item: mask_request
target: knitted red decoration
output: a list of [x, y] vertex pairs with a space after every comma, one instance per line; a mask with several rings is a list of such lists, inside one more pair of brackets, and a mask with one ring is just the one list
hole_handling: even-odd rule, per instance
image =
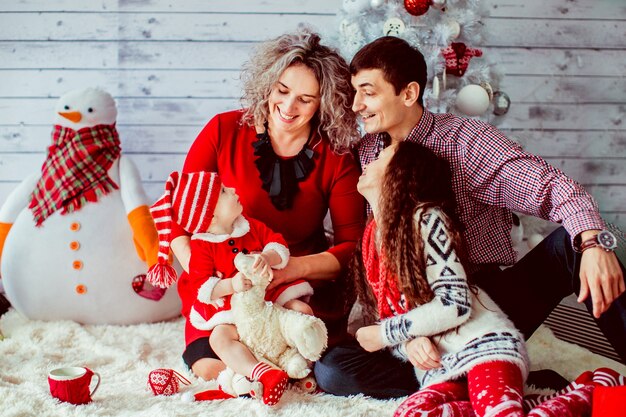
[[452, 43], [452, 44], [441, 51], [446, 61], [446, 73], [461, 77], [466, 71], [468, 67], [470, 59], [473, 57], [478, 57], [482, 56], [482, 50], [467, 47], [464, 43]]
[[404, 0], [404, 6], [408, 13], [415, 16], [421, 16], [427, 12], [431, 3], [431, 0]]
[[150, 372], [148, 378], [148, 386], [155, 395], [172, 395], [178, 392], [180, 387], [179, 382], [188, 386], [191, 382], [177, 372], [171, 369], [159, 368]]

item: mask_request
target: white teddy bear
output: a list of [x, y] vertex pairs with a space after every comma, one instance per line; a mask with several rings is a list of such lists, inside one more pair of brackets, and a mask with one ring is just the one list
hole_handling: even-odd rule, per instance
[[309, 361], [317, 361], [327, 346], [327, 330], [322, 320], [313, 316], [286, 309], [276, 304], [264, 300], [265, 290], [269, 283], [269, 276], [265, 274], [257, 274], [253, 272], [252, 266], [256, 257], [239, 253], [235, 258], [234, 262], [237, 269], [245, 275], [253, 284], [252, 288], [247, 291], [233, 294], [231, 301], [231, 308], [235, 324], [241, 340], [259, 360], [275, 365], [286, 372], [290, 378], [300, 379], [308, 375], [311, 370]]
[[[314, 378], [310, 374], [310, 361], [317, 361], [327, 346], [327, 330], [323, 321], [318, 318], [298, 312], [264, 300], [266, 288], [269, 284], [269, 274], [253, 273], [254, 256], [239, 252], [234, 259], [235, 267], [253, 283], [249, 290], [232, 294], [231, 302], [231, 313], [242, 343], [246, 345], [258, 360], [275, 366], [286, 372], [290, 378], [297, 379], [296, 387], [305, 392], [314, 392], [317, 386]], [[193, 395], [194, 400], [210, 400], [230, 398], [248, 394], [259, 399], [263, 392], [263, 385], [257, 381], [252, 381], [244, 376], [236, 373], [231, 368], [227, 368], [218, 375], [217, 381], [219, 389], [200, 392]], [[205, 324], [198, 322], [191, 316], [190, 321], [197, 327]]]

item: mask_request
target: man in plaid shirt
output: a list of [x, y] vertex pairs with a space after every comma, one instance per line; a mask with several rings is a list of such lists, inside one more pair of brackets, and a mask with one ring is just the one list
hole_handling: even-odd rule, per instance
[[[464, 229], [462, 231], [469, 257], [471, 279], [488, 293], [528, 339], [564, 296], [577, 292], [579, 301], [584, 302], [621, 358], [626, 364], [626, 302], [624, 272], [612, 248], [598, 245], [596, 237], [601, 231], [615, 242], [615, 236], [606, 231], [595, 201], [581, 186], [539, 157], [526, 152], [491, 125], [480, 121], [447, 114], [433, 114], [424, 108], [422, 98], [427, 81], [427, 68], [421, 53], [399, 38], [383, 37], [367, 45], [356, 54], [351, 63], [352, 81], [355, 91], [353, 109], [361, 119], [366, 133], [357, 150], [364, 171], [386, 145], [404, 140], [415, 141], [430, 149], [450, 163], [457, 202], [457, 213]], [[362, 393], [377, 397], [401, 396], [414, 392], [417, 387], [406, 366], [386, 352], [367, 353], [356, 343], [331, 349], [315, 368], [319, 386], [326, 391], [340, 395]], [[563, 224], [518, 263], [511, 239], [512, 210]], [[438, 367], [438, 353], [426, 338], [416, 338], [406, 347], [412, 364], [422, 369]], [[501, 271], [501, 265], [514, 265]]]

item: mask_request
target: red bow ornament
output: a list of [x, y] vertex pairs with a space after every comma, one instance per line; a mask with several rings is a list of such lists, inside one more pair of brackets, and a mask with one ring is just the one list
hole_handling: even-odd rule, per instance
[[456, 42], [451, 44], [441, 51], [446, 61], [446, 73], [454, 75], [459, 77], [463, 76], [467, 69], [469, 62], [472, 57], [478, 57], [482, 56], [482, 51], [475, 48], [469, 48], [464, 43]]

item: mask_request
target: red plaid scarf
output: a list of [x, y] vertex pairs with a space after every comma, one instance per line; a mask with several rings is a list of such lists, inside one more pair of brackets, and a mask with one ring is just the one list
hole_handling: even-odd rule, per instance
[[366, 278], [374, 293], [377, 303], [378, 310], [380, 318], [383, 319], [398, 314], [406, 313], [407, 309], [401, 304], [402, 295], [398, 289], [398, 284], [395, 275], [388, 271], [383, 253], [379, 254], [376, 247], [376, 225], [373, 219], [366, 227], [364, 233], [362, 243], [362, 251], [363, 261], [366, 272]]
[[119, 156], [121, 151], [119, 137], [114, 124], [86, 127], [77, 131], [55, 124], [52, 134], [52, 144], [49, 148], [47, 157], [42, 167], [42, 173], [36, 187], [31, 196], [29, 207], [32, 211], [37, 226], [41, 225], [48, 216], [61, 208], [61, 215], [78, 210], [87, 202], [95, 202], [102, 196], [114, 189], [118, 189], [118, 185], [108, 176], [108, 170]]

